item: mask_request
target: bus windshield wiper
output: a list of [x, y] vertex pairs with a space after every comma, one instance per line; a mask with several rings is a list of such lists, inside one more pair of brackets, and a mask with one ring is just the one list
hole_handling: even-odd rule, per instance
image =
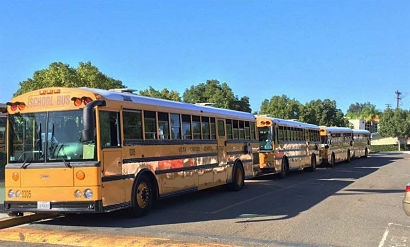
[[[69, 168], [73, 167], [71, 166], [69, 161], [68, 163], [64, 158], [64, 155], [62, 155], [60, 156], [63, 161], [65, 166]], [[58, 154], [60, 151], [61, 149], [65, 154], [64, 149], [64, 143], [62, 143], [61, 142], [60, 147], [57, 151], [57, 157], [59, 156]]]
[[72, 168], [71, 164], [69, 163], [71, 162], [67, 162], [62, 155], [61, 157], [63, 161], [65, 166], [69, 168]]
[[32, 160], [31, 158], [27, 163], [27, 159], [25, 159], [21, 167], [21, 168], [25, 169], [26, 168], [31, 164]]

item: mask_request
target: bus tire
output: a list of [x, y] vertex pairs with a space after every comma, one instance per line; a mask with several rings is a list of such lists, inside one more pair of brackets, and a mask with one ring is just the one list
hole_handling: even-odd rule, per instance
[[244, 186], [245, 182], [245, 176], [243, 167], [241, 163], [242, 162], [235, 162], [235, 164], [233, 168], [232, 176], [232, 180], [231, 183], [228, 184], [228, 188], [232, 191], [237, 191], [241, 190]]
[[333, 152], [331, 155], [331, 159], [329, 163], [330, 167], [333, 168], [335, 167], [335, 155]]
[[315, 154], [312, 154], [311, 159], [311, 164], [310, 171], [312, 172], [316, 171], [316, 163], [317, 163]]
[[284, 159], [283, 157], [281, 167], [281, 172], [279, 173], [280, 177], [281, 178], [285, 178], [287, 176], [289, 168], [288, 163], [285, 157]]
[[366, 147], [365, 151], [364, 158], [368, 158], [368, 149]]
[[23, 212], [19, 212], [14, 211], [6, 213], [9, 215], [7, 216], [14, 217], [19, 217], [24, 216], [24, 213]]
[[133, 217], [139, 217], [147, 214], [152, 207], [155, 199], [155, 190], [152, 179], [149, 178], [149, 176], [143, 174], [138, 176], [134, 182], [132, 190], [131, 206], [130, 211], [130, 215]]
[[351, 160], [350, 149], [347, 150], [347, 155], [346, 162], [348, 162], [348, 164]]

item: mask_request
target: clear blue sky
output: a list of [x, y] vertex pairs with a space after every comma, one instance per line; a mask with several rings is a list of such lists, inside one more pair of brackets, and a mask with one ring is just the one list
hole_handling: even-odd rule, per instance
[[90, 62], [106, 75], [122, 81], [129, 88], [143, 90], [151, 86], [159, 91], [165, 88], [179, 92], [181, 96], [186, 89], [210, 79], [226, 82], [238, 97], [248, 96], [253, 111], [258, 111], [262, 101], [276, 95], [285, 95], [304, 104], [312, 100], [327, 99], [335, 100], [338, 106], [345, 114], [350, 104], [370, 102], [383, 111], [388, 103], [395, 109], [396, 103], [395, 90], [402, 92], [401, 108], [410, 110], [410, 0], [385, 1], [371, 0], [211, 0], [115, 1], [60, 1], [12, 0], [1, 3], [0, 31], [0, 102], [6, 103], [17, 90], [20, 82], [32, 77], [35, 71], [45, 69], [53, 62], [62, 62], [76, 68], [80, 62]]

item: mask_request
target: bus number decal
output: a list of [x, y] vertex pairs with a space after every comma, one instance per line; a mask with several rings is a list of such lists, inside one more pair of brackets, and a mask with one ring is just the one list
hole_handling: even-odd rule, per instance
[[31, 198], [31, 190], [22, 190], [22, 198]]

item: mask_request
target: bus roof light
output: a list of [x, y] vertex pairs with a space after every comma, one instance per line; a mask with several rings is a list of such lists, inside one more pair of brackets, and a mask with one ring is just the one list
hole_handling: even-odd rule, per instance
[[75, 107], [76, 106], [80, 106], [82, 103], [82, 99], [80, 98], [74, 97], [70, 99], [74, 102]]
[[11, 107], [9, 108], [13, 111], [16, 111], [17, 109], [22, 110], [24, 110], [25, 106], [26, 106], [24, 102], [8, 102], [5, 104]]
[[84, 97], [86, 96], [82, 97], [82, 99], [85, 105], [86, 105], [92, 101], [93, 100], [89, 97]]

